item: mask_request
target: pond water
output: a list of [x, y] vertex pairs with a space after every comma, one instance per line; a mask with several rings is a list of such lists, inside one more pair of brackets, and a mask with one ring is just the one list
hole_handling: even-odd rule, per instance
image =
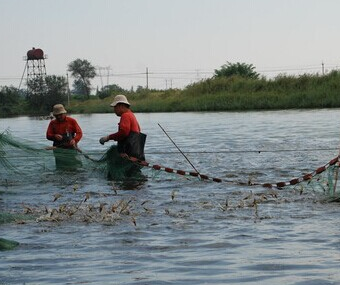
[[[32, 211], [39, 214], [32, 219], [22, 219], [0, 225], [0, 237], [17, 241], [21, 244], [13, 250], [0, 252], [0, 284], [215, 284], [340, 284], [340, 229], [338, 225], [340, 217], [340, 203], [328, 201], [325, 193], [316, 189], [296, 187], [286, 187], [280, 190], [248, 185], [249, 181], [259, 183], [286, 181], [310, 172], [325, 164], [338, 155], [340, 142], [340, 109], [253, 112], [177, 113], [135, 114], [148, 137], [145, 150], [148, 163], [193, 172], [192, 167], [157, 124], [162, 127], [201, 174], [221, 178], [223, 182], [201, 181], [196, 178], [143, 169], [148, 179], [136, 187], [125, 188], [106, 180], [105, 175], [95, 170], [62, 174], [54, 170], [52, 155], [46, 171], [37, 173], [30, 165], [36, 158], [10, 153], [15, 162], [23, 167], [20, 177], [10, 176], [11, 184], [2, 180], [0, 186], [0, 212], [24, 214]], [[101, 146], [98, 141], [100, 137], [116, 131], [118, 119], [114, 114], [95, 114], [91, 115], [74, 115], [85, 134], [79, 145], [83, 152], [95, 157], [103, 155], [111, 143]], [[36, 118], [19, 117], [0, 120], [0, 131], [9, 130], [13, 136], [40, 148], [52, 144], [44, 138], [49, 121]], [[60, 219], [62, 209], [74, 209], [67, 219]]]

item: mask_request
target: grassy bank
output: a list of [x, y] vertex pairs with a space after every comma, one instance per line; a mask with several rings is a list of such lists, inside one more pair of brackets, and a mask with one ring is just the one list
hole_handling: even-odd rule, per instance
[[[333, 71], [326, 75], [310, 75], [292, 76], [282, 75], [270, 80], [264, 78], [260, 79], [246, 79], [237, 77], [208, 79], [191, 85], [182, 90], [167, 90], [163, 91], [151, 90], [144, 90], [134, 93], [127, 94], [128, 98], [133, 106], [133, 110], [137, 112], [164, 112], [187, 111], [230, 111], [253, 110], [268, 110], [302, 108], [333, 108], [340, 107], [340, 73], [337, 71]], [[113, 99], [114, 95], [101, 100], [95, 96], [89, 100], [85, 101], [72, 100], [71, 104], [69, 108], [72, 113], [98, 113], [113, 112], [109, 106]]]
[[[270, 80], [265, 78], [257, 79], [248, 79], [240, 77], [227, 77], [206, 79], [188, 86], [182, 90], [175, 89], [165, 90], [149, 90], [140, 88], [136, 91], [127, 91], [123, 92], [128, 98], [132, 105], [132, 109], [136, 112], [157, 112], [200, 111], [237, 111], [260, 110], [272, 110], [302, 108], [340, 108], [340, 71], [332, 71], [325, 75], [306, 75], [296, 76], [282, 75]], [[112, 108], [109, 106], [116, 94], [111, 94], [111, 96], [101, 99], [97, 96], [90, 96], [90, 99], [84, 101], [80, 99], [72, 98], [69, 105], [65, 104], [69, 112], [74, 114], [79, 113], [105, 113], [112, 112]], [[15, 104], [11, 102], [0, 104], [1, 117], [20, 115], [33, 115], [33, 110], [28, 106], [27, 101], [23, 99]], [[78, 96], [78, 98], [83, 98], [83, 96]]]

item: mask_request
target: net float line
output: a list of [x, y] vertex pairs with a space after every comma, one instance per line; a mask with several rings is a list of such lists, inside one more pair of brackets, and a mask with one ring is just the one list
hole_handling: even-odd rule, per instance
[[207, 180], [220, 183], [221, 181], [222, 183], [222, 179], [218, 178], [209, 177], [209, 176], [195, 172], [191, 172], [182, 170], [178, 170], [171, 168], [155, 164], [153, 165], [146, 161], [137, 159], [137, 158], [126, 155], [128, 154], [123, 153], [122, 152], [121, 157], [130, 161], [140, 166], [152, 168], [152, 169], [157, 170], [164, 171], [168, 173], [172, 173], [185, 176], [191, 176], [199, 178], [202, 180]]
[[[337, 156], [329, 161], [328, 163], [318, 168], [312, 172], [286, 182], [268, 183], [254, 183], [250, 182], [246, 183], [241, 183], [237, 182], [227, 181], [226, 182], [240, 185], [257, 186], [261, 186], [267, 188], [282, 188], [288, 186], [293, 186], [302, 182], [310, 181], [313, 177], [327, 170], [331, 166], [335, 165], [339, 166], [340, 160], [340, 156]], [[190, 176], [201, 178], [201, 180], [208, 180], [220, 183], [223, 182], [221, 178], [213, 178], [206, 175], [195, 172], [191, 172], [182, 170], [178, 170], [167, 167], [162, 166], [157, 164], [153, 165], [146, 161], [140, 160], [134, 157], [131, 157], [126, 154], [121, 154], [121, 157], [126, 159], [140, 166], [147, 167], [157, 170], [164, 171], [168, 173], [172, 173], [185, 176], [185, 175]]]
[[312, 172], [304, 175], [298, 178], [295, 178], [289, 181], [284, 182], [272, 183], [268, 183], [258, 184], [254, 183], [249, 185], [260, 185], [267, 188], [282, 188], [288, 186], [292, 186], [302, 182], [310, 181], [313, 177], [327, 170], [330, 166], [334, 166], [335, 165], [339, 166], [340, 159], [340, 155], [331, 160], [326, 164], [318, 168]]

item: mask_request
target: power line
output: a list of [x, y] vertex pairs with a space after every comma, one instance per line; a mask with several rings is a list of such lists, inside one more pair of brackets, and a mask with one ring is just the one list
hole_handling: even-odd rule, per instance
[[[166, 85], [172, 86], [181, 84], [181, 87], [191, 84], [200, 80], [209, 78], [214, 76], [215, 69], [208, 70], [204, 69], [200, 69], [184, 70], [180, 69], [176, 70], [172, 69], [159, 69], [151, 70], [148, 68], [144, 71], [118, 72], [113, 72], [110, 66], [103, 67], [97, 66], [98, 73], [97, 73], [96, 78], [100, 78], [101, 87], [104, 87], [104, 77], [106, 77], [106, 85], [109, 85], [110, 78], [119, 84], [123, 84], [118, 81], [124, 80], [128, 80], [132, 81], [124, 84], [136, 85], [143, 85], [139, 83], [145, 81], [144, 85], [149, 87], [149, 85], [156, 86], [162, 86]], [[330, 70], [339, 69], [340, 64], [327, 64], [323, 63], [300, 66], [286, 66], [262, 68], [255, 71], [260, 73], [275, 76], [276, 74], [290, 72], [294, 75], [300, 74], [303, 72], [308, 72], [312, 71], [317, 73], [324, 74]], [[18, 76], [10, 76], [6, 75], [4, 76], [0, 76], [0, 82], [9, 81], [16, 82], [22, 78]]]

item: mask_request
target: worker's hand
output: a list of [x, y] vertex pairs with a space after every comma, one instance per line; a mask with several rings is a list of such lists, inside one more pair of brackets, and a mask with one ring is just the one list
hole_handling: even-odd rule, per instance
[[72, 140], [70, 140], [69, 144], [74, 147], [76, 147], [76, 142], [73, 138]]
[[62, 135], [58, 134], [57, 133], [54, 137], [57, 141], [61, 141], [63, 139]]
[[105, 142], [109, 141], [109, 136], [103, 136], [105, 137], [101, 137], [99, 141], [100, 143], [100, 144], [104, 145]]

